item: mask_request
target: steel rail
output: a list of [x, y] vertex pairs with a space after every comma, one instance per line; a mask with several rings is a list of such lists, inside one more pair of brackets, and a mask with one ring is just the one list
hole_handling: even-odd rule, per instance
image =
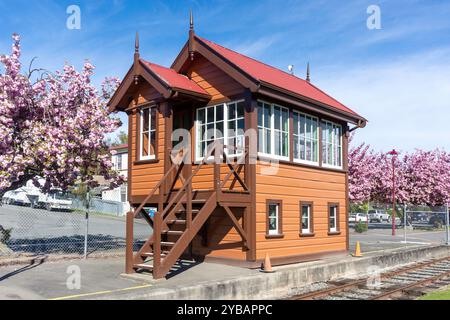
[[[316, 299], [322, 297], [329, 296], [336, 293], [359, 287], [366, 284], [369, 278], [370, 277], [364, 277], [366, 278], [359, 279], [334, 287], [330, 288], [326, 288], [322, 290], [316, 291], [301, 295], [292, 297], [288, 300], [311, 300]], [[413, 265], [402, 268], [389, 272], [380, 275], [381, 279], [385, 280], [396, 276], [405, 273], [415, 270], [419, 270], [445, 261], [449, 261], [450, 257], [444, 257], [446, 258], [434, 259], [429, 261], [417, 263]], [[397, 289], [400, 290], [401, 288]]]

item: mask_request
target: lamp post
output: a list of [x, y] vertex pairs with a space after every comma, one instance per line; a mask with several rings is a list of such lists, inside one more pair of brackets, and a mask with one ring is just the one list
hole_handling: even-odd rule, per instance
[[394, 148], [392, 151], [388, 152], [388, 155], [392, 156], [392, 205], [392, 236], [395, 236], [396, 232], [395, 228], [396, 228], [395, 224], [396, 212], [395, 213], [396, 207], [396, 203], [395, 184], [395, 160], [398, 153]]

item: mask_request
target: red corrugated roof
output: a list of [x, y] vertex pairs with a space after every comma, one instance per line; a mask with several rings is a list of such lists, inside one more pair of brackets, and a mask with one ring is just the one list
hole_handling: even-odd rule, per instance
[[177, 73], [174, 69], [164, 67], [160, 65], [149, 62], [141, 59], [142, 63], [147, 67], [154, 73], [171, 88], [180, 89], [189, 91], [205, 95], [208, 95], [208, 93], [196, 83], [184, 75]]
[[234, 64], [256, 80], [268, 83], [269, 84], [316, 101], [327, 105], [337, 109], [343, 111], [359, 116], [358, 114], [310, 83], [305, 80], [251, 58], [229, 49], [203, 38], [196, 36], [199, 40], [203, 42], [217, 53]]

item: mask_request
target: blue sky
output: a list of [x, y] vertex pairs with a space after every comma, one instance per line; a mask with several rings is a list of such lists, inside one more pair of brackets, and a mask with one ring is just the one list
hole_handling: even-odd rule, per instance
[[[145, 59], [169, 66], [187, 39], [189, 7], [194, 11], [196, 32], [204, 37], [284, 70], [291, 64], [295, 65], [295, 74], [304, 78], [306, 62], [310, 61], [312, 82], [369, 120], [368, 127], [358, 131], [354, 143], [365, 141], [380, 150], [398, 149], [408, 151], [418, 148], [428, 149], [441, 148], [450, 151], [450, 30], [450, 3], [446, 1], [410, 1], [403, 0], [391, 1], [249, 1], [123, 1], [56, 1], [0, 0], [0, 53], [8, 53], [11, 43], [10, 36], [14, 31], [21, 35], [25, 63], [38, 56], [36, 66], [52, 70], [60, 68], [66, 61], [79, 67], [88, 58], [96, 67], [96, 84], [105, 76], [123, 76], [132, 62], [135, 30], [139, 30], [141, 41], [141, 54]], [[74, 4], [81, 8], [81, 30], [66, 29], [66, 7]], [[381, 10], [381, 30], [369, 30], [366, 25], [368, 5], [377, 4]]]

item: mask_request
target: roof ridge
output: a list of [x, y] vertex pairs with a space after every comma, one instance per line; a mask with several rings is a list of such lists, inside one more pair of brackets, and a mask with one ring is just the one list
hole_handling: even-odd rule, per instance
[[203, 40], [211, 43], [225, 49], [233, 52], [234, 53], [244, 57], [252, 60], [256, 62], [264, 65], [272, 69], [276, 70], [296, 79], [302, 80], [303, 81], [307, 83], [306, 79], [301, 78], [282, 70], [282, 69], [273, 66], [265, 62], [258, 60], [257, 59], [243, 54], [239, 52], [232, 49], [226, 47], [215, 42], [199, 36], [195, 35], [197, 37], [201, 40]]

